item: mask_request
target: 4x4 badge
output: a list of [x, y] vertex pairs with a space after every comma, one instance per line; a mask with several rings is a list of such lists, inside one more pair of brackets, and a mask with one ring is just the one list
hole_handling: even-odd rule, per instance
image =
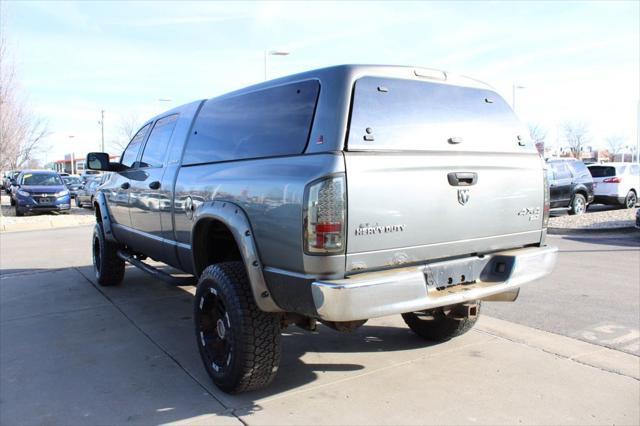
[[470, 194], [469, 189], [459, 189], [457, 194], [458, 196], [458, 201], [461, 205], [465, 205], [469, 200]]

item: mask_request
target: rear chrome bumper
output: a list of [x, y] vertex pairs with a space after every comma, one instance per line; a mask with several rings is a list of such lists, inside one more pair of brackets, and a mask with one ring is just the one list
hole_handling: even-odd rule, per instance
[[486, 255], [452, 260], [377, 272], [357, 274], [344, 279], [314, 281], [311, 286], [313, 299], [319, 318], [330, 321], [352, 321], [435, 308], [488, 298], [499, 294], [516, 292], [522, 285], [548, 275], [553, 269], [556, 263], [557, 247], [545, 246], [504, 251]]

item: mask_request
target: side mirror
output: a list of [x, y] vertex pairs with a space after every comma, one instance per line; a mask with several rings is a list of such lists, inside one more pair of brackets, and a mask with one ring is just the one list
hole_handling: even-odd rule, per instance
[[120, 163], [113, 163], [109, 161], [109, 156], [107, 153], [97, 152], [91, 152], [87, 154], [86, 163], [88, 169], [102, 171], [120, 171], [125, 169], [126, 167], [121, 165]]
[[110, 164], [109, 160], [109, 156], [107, 153], [97, 152], [91, 152], [87, 154], [86, 162], [88, 169], [95, 170], [105, 171], [109, 170]]

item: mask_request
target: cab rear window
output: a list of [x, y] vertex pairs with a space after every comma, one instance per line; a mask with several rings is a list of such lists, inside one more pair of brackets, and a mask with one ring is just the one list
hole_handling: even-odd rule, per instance
[[347, 147], [351, 150], [446, 150], [455, 149], [485, 151], [509, 151], [518, 146], [518, 135], [525, 141], [520, 123], [509, 107], [499, 95], [489, 90], [410, 80], [372, 77], [365, 77], [358, 80], [355, 87]]

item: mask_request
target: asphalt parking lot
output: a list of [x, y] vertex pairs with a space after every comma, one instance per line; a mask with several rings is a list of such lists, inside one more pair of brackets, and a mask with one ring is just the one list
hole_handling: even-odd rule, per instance
[[315, 334], [292, 327], [284, 331], [283, 359], [278, 377], [269, 389], [237, 396], [225, 395], [212, 385], [202, 367], [195, 346], [191, 320], [192, 287], [172, 287], [129, 267], [122, 287], [98, 289], [93, 283], [89, 245], [91, 226], [3, 234], [0, 241], [0, 424], [329, 424], [640, 424], [640, 359], [638, 355], [640, 312], [640, 240], [637, 235], [553, 236], [548, 240], [562, 251], [553, 276], [524, 288], [516, 304], [484, 304], [484, 316], [473, 331], [446, 344], [430, 345], [414, 336], [397, 316], [373, 320], [352, 334], [341, 334], [323, 327]]

